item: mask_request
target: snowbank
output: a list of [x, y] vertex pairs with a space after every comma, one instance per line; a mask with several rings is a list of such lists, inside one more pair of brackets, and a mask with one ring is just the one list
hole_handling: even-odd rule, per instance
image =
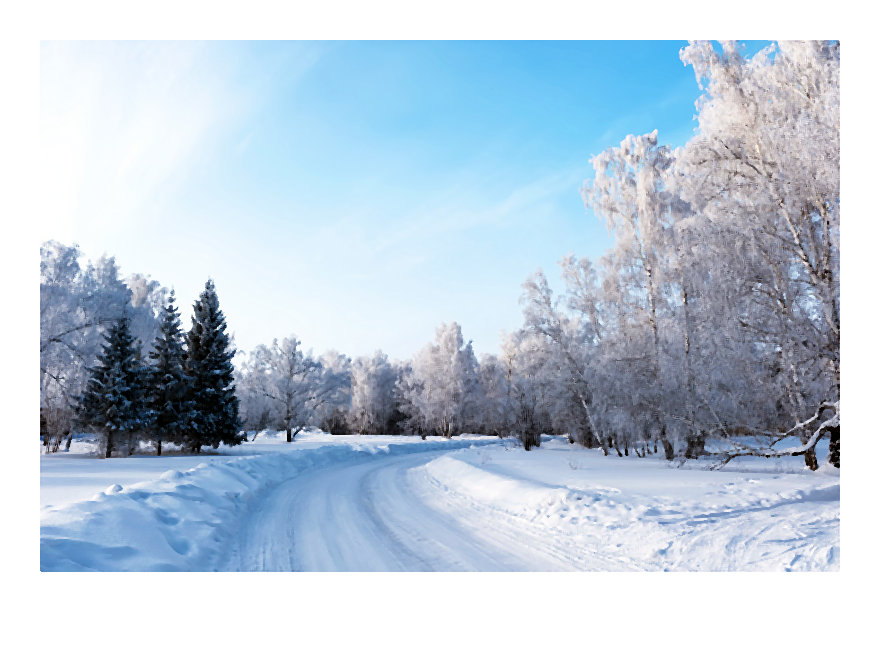
[[837, 570], [840, 566], [840, 481], [838, 472], [785, 471], [779, 474], [745, 471], [679, 471], [660, 458], [605, 457], [599, 452], [552, 441], [532, 451], [498, 447], [461, 450], [432, 460], [423, 467], [436, 495], [425, 494], [446, 509], [470, 516], [477, 534], [499, 538], [506, 530], [513, 541], [534, 538], [533, 547], [544, 547], [575, 570]]
[[[491, 438], [479, 439], [377, 443], [378, 439], [349, 437], [346, 443], [327, 443], [325, 436], [323, 445], [318, 439], [305, 446], [286, 445], [269, 450], [244, 446], [235, 449], [236, 453], [253, 453], [239, 457], [213, 457], [184, 471], [176, 469], [167, 470], [156, 479], [124, 486], [115, 482], [93, 498], [56, 509], [44, 509], [41, 519], [40, 566], [43, 571], [103, 570], [108, 571], [179, 570], [203, 570], [217, 567], [223, 552], [221, 544], [238, 524], [249, 503], [269, 487], [310, 469], [335, 463], [354, 462], [376, 454], [397, 454], [460, 448], [498, 442]], [[109, 472], [113, 468], [102, 460], [93, 460]]]

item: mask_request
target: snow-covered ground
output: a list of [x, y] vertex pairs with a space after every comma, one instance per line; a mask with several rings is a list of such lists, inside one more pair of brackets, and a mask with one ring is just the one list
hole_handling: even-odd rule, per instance
[[[555, 439], [529, 454], [519, 448], [462, 450], [439, 458], [422, 467], [438, 501], [446, 510], [482, 513], [471, 518], [476, 536], [501, 543], [504, 536], [545, 554], [569, 569], [594, 570], [811, 570], [839, 568], [840, 485], [838, 471], [809, 472], [796, 457], [784, 465], [785, 473], [755, 472], [760, 460], [727, 467], [722, 471], [682, 471], [657, 458], [605, 457], [598, 451], [589, 451]], [[550, 560], [539, 566], [550, 570]]]
[[[366, 447], [386, 444], [394, 438], [365, 436], [359, 437], [333, 436], [318, 432], [301, 432], [292, 444], [287, 444], [283, 433], [260, 433], [255, 441], [235, 447], [220, 446], [216, 451], [206, 447], [200, 455], [181, 455], [173, 445], [166, 445], [163, 456], [141, 455], [130, 457], [98, 458], [98, 450], [92, 436], [86, 435], [73, 440], [69, 452], [45, 453], [40, 455], [40, 505], [43, 512], [90, 498], [113, 484], [125, 486], [156, 479], [169, 470], [185, 472], [201, 464], [209, 465], [228, 461], [231, 456], [244, 456], [278, 452], [294, 452], [331, 444], [353, 444], [357, 447]], [[153, 452], [145, 447], [145, 452]]]
[[839, 569], [840, 526], [839, 471], [808, 472], [799, 458], [772, 461], [743, 457], [719, 471], [705, 471], [705, 463], [689, 463], [679, 469], [658, 458], [612, 457], [556, 439], [546, 439], [540, 448], [527, 453], [511, 442], [477, 436], [448, 440], [408, 437], [334, 437], [315, 432], [287, 445], [276, 435], [208, 456], [135, 457], [104, 460], [84, 457], [90, 448], [83, 442], [70, 453], [41, 457], [41, 568], [45, 570], [813, 570]]

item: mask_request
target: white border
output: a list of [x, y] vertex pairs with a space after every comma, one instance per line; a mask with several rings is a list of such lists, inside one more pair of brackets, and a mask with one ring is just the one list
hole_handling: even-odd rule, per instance
[[[876, 209], [867, 200], [876, 187], [867, 160], [876, 153], [876, 119], [873, 21], [840, 3], [698, 2], [657, 3], [513, 2], [308, 2], [172, 2], [128, 3], [104, 1], [18, 3], [4, 8], [2, 125], [8, 141], [2, 160], [4, 308], [3, 347], [11, 358], [3, 383], [5, 482], [3, 494], [5, 520], [3, 621], [10, 636], [3, 647], [25, 659], [87, 656], [91, 659], [252, 659], [294, 656], [303, 659], [552, 659], [564, 653], [584, 657], [707, 659], [857, 659], [856, 646], [871, 633], [873, 609], [860, 607], [862, 595], [873, 604], [876, 575], [872, 532], [877, 520], [870, 487], [877, 464], [872, 454], [876, 358]], [[843, 55], [844, 255], [844, 364], [847, 426], [855, 433], [845, 451], [842, 572], [825, 574], [548, 574], [207, 575], [40, 575], [34, 482], [37, 465], [27, 440], [36, 413], [37, 261], [35, 190], [40, 39], [175, 38], [677, 38], [686, 37], [841, 38]]]

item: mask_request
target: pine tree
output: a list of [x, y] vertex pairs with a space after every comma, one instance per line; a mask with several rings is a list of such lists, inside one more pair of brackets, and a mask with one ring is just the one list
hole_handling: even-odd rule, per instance
[[173, 289], [170, 294], [161, 320], [159, 336], [154, 341], [149, 357], [151, 361], [147, 368], [148, 403], [153, 413], [152, 429], [156, 437], [157, 454], [161, 456], [163, 440], [179, 442], [193, 429], [194, 413], [192, 398], [192, 380], [185, 372], [185, 354], [183, 333], [180, 328], [180, 320], [178, 309], [174, 306], [175, 300]]
[[145, 428], [149, 423], [149, 411], [144, 402], [142, 390], [143, 366], [140, 361], [134, 339], [129, 329], [127, 310], [115, 325], [104, 336], [104, 343], [98, 365], [89, 370], [89, 380], [77, 407], [77, 417], [82, 425], [98, 431], [103, 437], [106, 458], [110, 457], [120, 434], [131, 433]]
[[186, 347], [185, 370], [192, 382], [194, 411], [193, 429], [190, 435], [192, 451], [199, 452], [201, 445], [207, 444], [215, 448], [222, 442], [228, 445], [237, 445], [242, 441], [239, 417], [239, 402], [235, 392], [232, 361], [235, 351], [228, 351], [229, 343], [224, 315], [219, 308], [219, 303], [212, 280], [208, 280], [203, 292], [195, 303], [191, 329], [186, 337]]

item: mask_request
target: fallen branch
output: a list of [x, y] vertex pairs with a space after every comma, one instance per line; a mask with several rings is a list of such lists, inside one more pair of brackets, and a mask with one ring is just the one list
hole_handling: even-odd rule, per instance
[[768, 458], [774, 458], [803, 455], [813, 449], [822, 437], [829, 431], [840, 424], [839, 401], [835, 403], [822, 403], [813, 417], [793, 427], [786, 435], [803, 428], [810, 423], [818, 419], [825, 409], [834, 409], [834, 415], [824, 421], [813, 433], [807, 443], [790, 449], [776, 450], [771, 447], [780, 440], [778, 439], [764, 448], [746, 448], [740, 447], [734, 450], [710, 454], [719, 456], [719, 462], [710, 468], [717, 469], [725, 465], [735, 458], [745, 456], [752, 456]]

